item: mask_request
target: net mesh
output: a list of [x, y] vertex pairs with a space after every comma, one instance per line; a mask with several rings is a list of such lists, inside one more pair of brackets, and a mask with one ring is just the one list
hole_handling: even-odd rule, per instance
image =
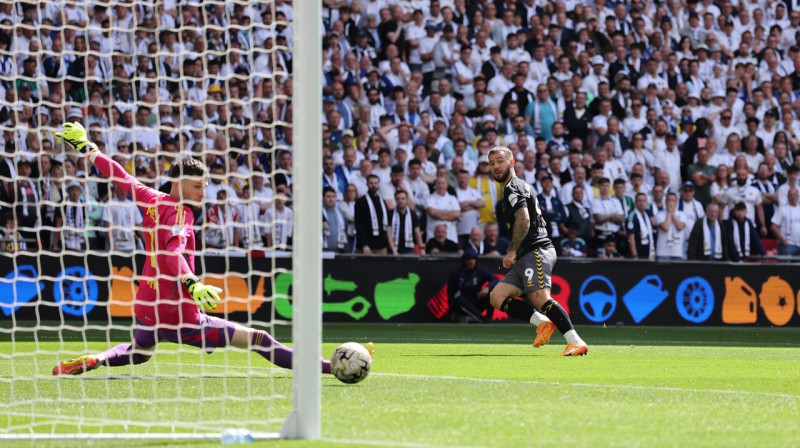
[[154, 238], [142, 224], [142, 212], [89, 162], [55, 136], [63, 121], [80, 122], [89, 130], [89, 138], [128, 172], [149, 187], [169, 191], [169, 169], [182, 158], [195, 157], [210, 167], [211, 179], [201, 211], [195, 212], [196, 268], [202, 282], [224, 288], [223, 305], [212, 314], [289, 337], [279, 326], [289, 320], [287, 276], [292, 227], [291, 194], [292, 107], [291, 86], [292, 5], [286, 1], [68, 1], [1, 4], [0, 23], [11, 42], [0, 42], [0, 88], [6, 99], [0, 112], [6, 146], [0, 164], [2, 230], [0, 264], [0, 434], [41, 433], [209, 433], [232, 427], [277, 431], [290, 408], [291, 375], [252, 352], [234, 349], [208, 353], [190, 346], [160, 343], [149, 363], [113, 368], [102, 366], [79, 377], [54, 377], [51, 372], [56, 363], [85, 354], [94, 354], [133, 340], [135, 319], [132, 306], [142, 273], [147, 238]]

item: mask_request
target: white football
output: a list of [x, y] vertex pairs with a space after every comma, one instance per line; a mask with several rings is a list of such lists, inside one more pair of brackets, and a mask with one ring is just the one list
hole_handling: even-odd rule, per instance
[[352, 384], [360, 382], [366, 378], [371, 368], [372, 357], [368, 350], [360, 344], [353, 342], [347, 342], [338, 347], [334, 352], [331, 359], [331, 372], [336, 378], [345, 383]]

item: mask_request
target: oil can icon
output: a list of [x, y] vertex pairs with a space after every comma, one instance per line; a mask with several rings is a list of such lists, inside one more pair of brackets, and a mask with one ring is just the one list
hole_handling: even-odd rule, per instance
[[663, 283], [661, 279], [658, 275], [648, 275], [625, 294], [622, 300], [632, 317], [635, 323], [639, 323], [665, 301], [669, 294], [663, 287]]

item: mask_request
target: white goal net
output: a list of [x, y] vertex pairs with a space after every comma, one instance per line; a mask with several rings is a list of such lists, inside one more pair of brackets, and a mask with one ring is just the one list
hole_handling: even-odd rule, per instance
[[[168, 436], [174, 439], [216, 437], [228, 428], [241, 428], [260, 433], [277, 433], [293, 407], [293, 372], [275, 366], [254, 351], [214, 348], [225, 341], [205, 342], [205, 349], [161, 341], [146, 363], [139, 352], [124, 354], [137, 365], [99, 366], [78, 376], [54, 376], [53, 369], [62, 362], [82, 356], [98, 354], [134, 340], [137, 320], [133, 305], [145, 268], [146, 249], [160, 234], [147, 227], [148, 219], [158, 222], [157, 208], [133, 198], [55, 134], [64, 122], [81, 123], [100, 150], [146, 186], [170, 194], [170, 169], [186, 157], [203, 161], [211, 172], [203, 206], [194, 212], [195, 268], [201, 282], [224, 289], [221, 305], [207, 314], [267, 331], [281, 342], [292, 343], [292, 306], [289, 300], [294, 213], [299, 199], [292, 168], [295, 144], [292, 120], [297, 113], [293, 101], [297, 52], [292, 51], [297, 32], [292, 1], [102, 0], [61, 0], [0, 3], [0, 113], [4, 142], [0, 157], [0, 438], [41, 437], [64, 438], [88, 435]], [[160, 262], [151, 266], [162, 276]]]

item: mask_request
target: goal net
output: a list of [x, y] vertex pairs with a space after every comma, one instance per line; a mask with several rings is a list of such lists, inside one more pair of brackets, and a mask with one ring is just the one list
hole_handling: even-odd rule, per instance
[[[170, 193], [170, 168], [183, 158], [196, 158], [208, 166], [211, 174], [202, 208], [194, 211], [195, 269], [201, 282], [223, 288], [221, 305], [207, 314], [268, 331], [283, 343], [299, 345], [298, 328], [310, 335], [293, 357], [312, 360], [316, 377], [305, 374], [311, 396], [302, 399], [317, 430], [304, 431], [292, 426], [285, 435], [319, 434], [319, 315], [312, 310], [319, 303], [309, 299], [310, 314], [290, 304], [291, 282], [305, 282], [305, 292], [321, 289], [320, 244], [299, 242], [308, 231], [320, 235], [315, 223], [292, 231], [296, 217], [319, 222], [319, 203], [302, 197], [322, 190], [314, 181], [305, 189], [293, 181], [292, 164], [319, 156], [313, 139], [319, 130], [292, 127], [293, 115], [319, 113], [319, 69], [304, 81], [293, 75], [299, 68], [319, 66], [320, 57], [292, 50], [300, 32], [318, 45], [320, 32], [312, 26], [295, 25], [292, 1], [66, 0], [62, 2], [4, 2], [0, 7], [0, 91], [5, 98], [0, 112], [5, 146], [0, 161], [0, 439], [94, 437], [217, 438], [228, 429], [246, 429], [260, 436], [276, 436], [291, 413], [294, 422], [305, 419], [296, 402], [298, 375], [272, 365], [255, 351], [216, 348], [206, 340], [204, 348], [160, 342], [148, 362], [111, 368], [103, 365], [77, 376], [53, 376], [58, 363], [132, 342], [137, 322], [133, 301], [143, 280], [147, 240], [158, 237], [143, 225], [156, 209], [137, 202], [55, 135], [64, 121], [83, 124], [100, 149], [146, 186]], [[309, 273], [291, 273], [292, 258], [303, 264], [311, 254]], [[304, 13], [314, 25], [320, 12], [312, 6]], [[309, 83], [308, 93], [295, 95], [299, 81]], [[300, 157], [293, 148], [304, 143], [312, 148]]]

